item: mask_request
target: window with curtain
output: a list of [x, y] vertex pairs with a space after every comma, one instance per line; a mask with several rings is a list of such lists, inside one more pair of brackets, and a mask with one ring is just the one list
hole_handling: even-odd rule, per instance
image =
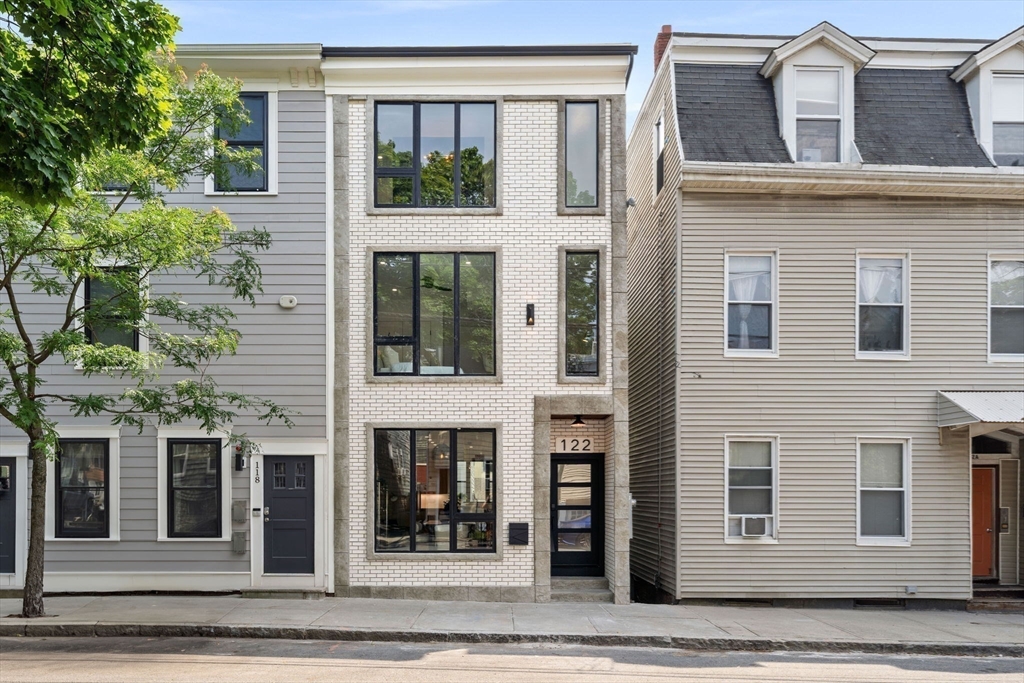
[[777, 495], [775, 489], [776, 443], [774, 439], [730, 439], [727, 443], [727, 518], [728, 536], [738, 538], [743, 536], [742, 521], [744, 517], [766, 517], [765, 536], [775, 537], [775, 508]]
[[750, 255], [738, 254], [727, 254], [727, 284], [728, 307], [727, 312], [727, 349], [741, 351], [774, 352], [774, 322], [775, 290], [773, 273], [775, 258], [773, 254]]
[[837, 69], [796, 69], [796, 162], [841, 162], [841, 114], [840, 93], [841, 71]]
[[908, 536], [907, 481], [907, 442], [860, 441], [858, 445], [859, 513], [859, 523], [858, 536], [862, 538], [906, 540]]
[[990, 262], [990, 295], [989, 346], [990, 354], [997, 356], [1024, 356], [1024, 260], [994, 260]]
[[60, 538], [108, 538], [110, 534], [109, 505], [109, 439], [68, 440], [62, 439], [59, 443], [59, 457], [55, 465], [55, 484], [54, 489], [56, 501], [55, 537]]
[[908, 323], [905, 307], [905, 286], [907, 282], [906, 258], [862, 258], [858, 262], [858, 351], [862, 352], [899, 355], [905, 355]]

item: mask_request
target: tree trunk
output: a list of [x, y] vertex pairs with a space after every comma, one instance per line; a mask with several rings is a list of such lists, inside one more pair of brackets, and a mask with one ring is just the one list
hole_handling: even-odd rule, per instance
[[29, 431], [29, 450], [32, 469], [30, 504], [30, 524], [28, 554], [23, 595], [23, 605], [22, 616], [27, 618], [44, 616], [43, 586], [44, 562], [44, 545], [46, 498], [47, 454], [40, 440], [42, 436], [42, 429], [33, 427]]

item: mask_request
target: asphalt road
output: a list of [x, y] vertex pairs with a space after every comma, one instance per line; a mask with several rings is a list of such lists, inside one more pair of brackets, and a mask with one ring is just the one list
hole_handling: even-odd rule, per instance
[[309, 641], [167, 638], [0, 638], [0, 679], [1, 683], [87, 681], [147, 683], [217, 681], [231, 682], [254, 681], [261, 683], [298, 681], [436, 683], [470, 680], [474, 683], [665, 682], [780, 682], [827, 681], [837, 683], [983, 681], [987, 683], [1020, 683], [1024, 678], [1024, 659], [779, 653], [699, 653], [653, 648], [602, 648], [558, 645], [443, 645]]

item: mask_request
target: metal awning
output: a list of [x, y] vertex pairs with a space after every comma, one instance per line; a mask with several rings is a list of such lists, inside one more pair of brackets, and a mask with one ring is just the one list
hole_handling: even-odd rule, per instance
[[937, 399], [938, 403], [938, 426], [956, 428], [969, 426], [971, 437], [1008, 428], [1020, 431], [1024, 426], [1024, 391], [939, 391]]

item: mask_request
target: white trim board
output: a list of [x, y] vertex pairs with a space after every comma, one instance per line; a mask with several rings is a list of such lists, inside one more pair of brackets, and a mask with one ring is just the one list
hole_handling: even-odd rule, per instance
[[47, 593], [114, 592], [143, 591], [206, 591], [213, 592], [238, 591], [249, 586], [249, 575], [245, 572], [45, 572], [45, 587]]

